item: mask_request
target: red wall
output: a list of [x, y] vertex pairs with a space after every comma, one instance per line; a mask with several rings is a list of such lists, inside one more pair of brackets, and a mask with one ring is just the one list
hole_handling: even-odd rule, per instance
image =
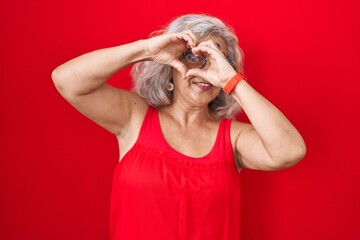
[[[359, 182], [360, 160], [357, 154], [359, 127], [358, 71], [360, 51], [360, 2], [356, 0], [250, 1], [180, 1], [150, 0], [142, 2], [134, 1], [91, 1], [87, 0], [39, 1], [13, 0], [0, 2], [0, 160], [0, 239], [9, 240], [108, 239], [109, 202], [113, 169], [117, 162], [118, 152], [115, 138], [75, 111], [56, 91], [50, 78], [51, 71], [58, 65], [71, 58], [94, 49], [111, 46], [147, 37], [150, 32], [160, 28], [174, 16], [191, 12], [209, 13], [223, 18], [234, 26], [245, 54], [245, 70], [250, 83], [283, 111], [302, 133], [308, 146], [307, 156], [302, 162], [290, 169], [274, 172], [265, 172], [246, 170], [242, 171], [243, 189], [243, 207], [242, 240], [277, 240], [360, 239], [360, 193]], [[127, 88], [131, 85], [127, 69], [114, 77], [111, 82], [116, 85]]]

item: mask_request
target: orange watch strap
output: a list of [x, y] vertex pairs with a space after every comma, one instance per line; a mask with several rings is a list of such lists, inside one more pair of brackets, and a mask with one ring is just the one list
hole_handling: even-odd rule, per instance
[[229, 95], [230, 95], [232, 91], [233, 91], [235, 87], [241, 80], [245, 80], [246, 79], [245, 75], [241, 73], [237, 73], [237, 74], [228, 80], [224, 88], [223, 87], [224, 92], [228, 94]]

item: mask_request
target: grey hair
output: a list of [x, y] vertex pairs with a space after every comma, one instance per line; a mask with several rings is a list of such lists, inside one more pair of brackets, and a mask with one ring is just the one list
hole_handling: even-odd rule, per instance
[[[177, 18], [170, 23], [165, 29], [155, 32], [155, 34], [162, 34], [180, 32], [187, 30], [191, 30], [199, 39], [211, 35], [221, 37], [227, 43], [228, 49], [228, 56], [233, 62], [236, 71], [242, 71], [243, 54], [238, 45], [238, 39], [231, 28], [223, 23], [220, 19], [206, 15], [200, 14], [189, 14]], [[131, 70], [131, 74], [134, 80], [134, 84], [133, 91], [135, 92], [145, 99], [151, 105], [155, 107], [161, 107], [171, 104], [172, 98], [172, 92], [166, 91], [166, 86], [171, 82], [172, 76], [172, 70], [170, 66], [160, 64], [150, 61], [146, 61], [135, 64]], [[233, 97], [227, 95], [225, 92], [221, 91], [220, 93], [209, 105], [210, 110], [220, 119], [225, 118], [234, 118], [241, 109], [240, 106]]]

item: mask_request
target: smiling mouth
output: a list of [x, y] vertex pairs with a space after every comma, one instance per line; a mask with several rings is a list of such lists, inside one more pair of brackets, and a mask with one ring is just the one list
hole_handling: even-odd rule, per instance
[[201, 82], [194, 82], [194, 84], [198, 87], [203, 90], [209, 90], [213, 85], [209, 83]]

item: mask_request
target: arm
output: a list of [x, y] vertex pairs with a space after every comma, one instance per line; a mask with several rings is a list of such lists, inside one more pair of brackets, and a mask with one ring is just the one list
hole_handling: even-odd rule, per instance
[[97, 50], [80, 56], [69, 61], [63, 64], [54, 70], [52, 74], [52, 78], [56, 87], [63, 97], [78, 110], [87, 117], [116, 135], [125, 132], [132, 119], [138, 119], [140, 113], [142, 116], [147, 108], [147, 103], [136, 94], [107, 85], [106, 82], [111, 76], [126, 66], [136, 62], [149, 60], [162, 64], [167, 64], [177, 69], [185, 76], [186, 67], [178, 60], [178, 56], [189, 46], [195, 47], [196, 41], [192, 33], [173, 33], [131, 43], [115, 47]]
[[[231, 132], [235, 132], [237, 157], [240, 163], [243, 167], [260, 170], [276, 170], [289, 167], [295, 164], [303, 158], [306, 152], [306, 146], [300, 134], [285, 116], [272, 104], [251, 87], [244, 79], [235, 88], [231, 94], [241, 106], [249, 118], [251, 124], [236, 123]], [[209, 55], [210, 66], [207, 70], [191, 69], [187, 72], [186, 76], [198, 76], [206, 79], [215, 86], [223, 88], [228, 80], [237, 73], [235, 71], [226, 60], [223, 54], [220, 52], [212, 41], [207, 41], [200, 44], [197, 48], [193, 49], [193, 52], [204, 52]]]
[[65, 63], [56, 68], [52, 73], [52, 78], [56, 87], [62, 96], [72, 105], [83, 114], [114, 134], [119, 134], [121, 128], [125, 126], [130, 120], [135, 105], [144, 107], [145, 103], [141, 98], [134, 94], [105, 84], [108, 79], [119, 70], [132, 63], [147, 59], [144, 40], [141, 40], [136, 42], [115, 47], [97, 50], [80, 56]]
[[235, 88], [231, 94], [241, 106], [251, 122], [251, 126], [247, 124], [242, 127], [236, 142], [236, 149], [238, 154], [238, 158], [242, 166], [248, 168], [262, 170], [276, 170], [286, 168], [294, 165], [303, 158], [306, 152], [306, 146], [300, 134], [287, 118], [272, 104], [251, 87], [244, 79]]

